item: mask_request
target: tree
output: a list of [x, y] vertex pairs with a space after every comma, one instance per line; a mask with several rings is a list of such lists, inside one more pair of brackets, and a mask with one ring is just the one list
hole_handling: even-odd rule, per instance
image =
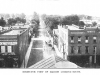
[[53, 29], [57, 28], [60, 23], [61, 25], [61, 20], [62, 20], [60, 16], [56, 15], [44, 15], [46, 14], [42, 15], [42, 18], [45, 24], [46, 28], [46, 29], [51, 35], [52, 37]]
[[17, 17], [14, 19], [18, 22], [16, 23], [21, 23], [21, 18], [20, 17]]
[[33, 17], [31, 21], [32, 24], [34, 24], [34, 23], [38, 25], [39, 23], [39, 15], [35, 12], [34, 11]]
[[1, 17], [0, 22], [0, 26], [3, 26], [3, 28], [6, 24], [6, 22], [3, 17]]
[[87, 19], [90, 20], [92, 19], [92, 16], [87, 16]]
[[18, 22], [13, 18], [9, 18], [8, 21], [8, 25], [14, 25]]
[[53, 29], [57, 28], [59, 24], [62, 25], [72, 25], [73, 24], [78, 25], [80, 19], [79, 18], [77, 15], [72, 15], [66, 16], [62, 17], [64, 16], [54, 15], [44, 15], [46, 14], [42, 15], [43, 19], [47, 29], [49, 32], [49, 34], [50, 32], [52, 37], [52, 33]]
[[21, 13], [20, 16], [21, 19], [25, 19], [26, 17], [27, 16], [23, 13]]
[[15, 25], [17, 23], [24, 23], [25, 24], [26, 23], [26, 19], [22, 19], [19, 17], [14, 18], [16, 19], [12, 18], [9, 18], [8, 21], [8, 25]]
[[97, 25], [97, 22], [92, 22], [92, 25], [95, 26]]
[[25, 24], [26, 23], [26, 19], [21, 19], [21, 22]]
[[14, 19], [16, 16], [13, 14], [11, 14], [11, 17]]
[[79, 17], [76, 15], [69, 15], [71, 16], [67, 16], [63, 17], [62, 24], [63, 25], [72, 25], [73, 24], [78, 25], [79, 21]]
[[79, 24], [77, 24], [81, 27], [84, 27], [85, 23], [83, 21], [79, 21]]
[[4, 14], [0, 14], [0, 17], [3, 18], [4, 18]]
[[10, 18], [10, 15], [9, 14], [5, 14], [5, 18], [6, 20]]

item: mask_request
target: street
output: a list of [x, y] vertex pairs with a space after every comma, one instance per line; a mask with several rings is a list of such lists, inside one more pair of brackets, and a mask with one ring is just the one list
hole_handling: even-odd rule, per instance
[[[32, 68], [32, 66], [37, 65], [35, 68], [38, 67], [39, 68], [60, 68], [64, 66], [65, 65], [62, 66], [64, 60], [66, 62], [64, 64], [67, 66], [64, 68], [67, 68], [71, 66], [71, 67], [78, 68], [76, 67], [78, 66], [73, 63], [63, 59], [59, 53], [58, 52], [58, 51], [52, 48], [52, 44], [51, 46], [47, 43], [45, 42], [48, 41], [49, 41], [50, 37], [48, 37], [49, 35], [48, 36], [46, 29], [45, 31], [45, 26], [41, 18], [40, 19], [40, 23], [37, 33], [34, 35], [36, 36], [31, 38], [31, 42], [27, 52], [25, 56], [25, 60], [24, 60], [22, 65], [21, 68]], [[41, 66], [39, 67], [39, 65], [43, 65]], [[59, 65], [59, 67], [56, 66]], [[42, 64], [45, 63], [47, 64]]]
[[24, 65], [20, 68], [22, 68], [26, 67], [27, 68], [36, 63], [43, 59], [45, 59], [55, 54], [53, 50], [52, 51], [52, 47], [48, 46], [45, 42], [47, 37], [48, 39], [49, 37], [44, 36], [48, 33], [45, 33], [48, 31], [45, 30], [45, 26], [41, 18], [40, 19], [40, 23], [37, 33], [34, 35], [36, 36], [31, 38], [31, 44], [30, 42], [31, 47], [29, 49], [26, 54], [25, 59], [22, 65]]

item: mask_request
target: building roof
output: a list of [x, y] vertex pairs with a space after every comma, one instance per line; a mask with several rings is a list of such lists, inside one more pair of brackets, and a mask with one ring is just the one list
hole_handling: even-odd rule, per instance
[[79, 26], [73, 25], [67, 25], [69, 30], [85, 30], [83, 29], [79, 29]]
[[23, 30], [14, 30], [7, 32], [1, 35], [16, 35], [21, 34], [19, 33]]
[[82, 21], [86, 24], [92, 24], [93, 20], [79, 20]]
[[34, 64], [27, 68], [36, 68], [34, 69], [39, 68], [37, 69], [43, 68], [41, 69], [46, 68], [82, 68], [76, 65], [76, 64], [66, 60], [66, 61], [62, 58], [58, 56], [51, 56], [51, 57], [44, 59], [43, 59], [40, 61]]

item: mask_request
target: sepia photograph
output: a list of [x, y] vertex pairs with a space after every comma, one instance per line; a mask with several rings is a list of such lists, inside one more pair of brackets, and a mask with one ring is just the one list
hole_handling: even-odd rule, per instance
[[0, 0], [0, 69], [28, 69], [32, 70], [45, 69], [45, 70], [50, 69], [59, 69], [58, 71], [61, 69], [79, 69], [77, 70], [86, 69], [100, 69], [100, 41], [100, 10], [99, 12], [100, 6], [100, 1], [98, 0]]

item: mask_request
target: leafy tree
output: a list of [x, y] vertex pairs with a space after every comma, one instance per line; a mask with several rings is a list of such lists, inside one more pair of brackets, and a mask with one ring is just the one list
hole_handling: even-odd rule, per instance
[[[35, 11], [34, 14], [32, 16], [31, 22], [33, 25], [32, 26], [33, 30], [33, 34], [36, 33], [37, 33], [40, 21], [39, 20], [39, 16]], [[36, 36], [37, 36], [37, 35], [36, 34]]]
[[73, 24], [78, 25], [79, 21], [79, 17], [76, 15], [72, 15], [68, 16], [65, 16], [62, 21], [62, 25], [72, 25]]
[[21, 13], [20, 16], [21, 19], [25, 19], [26, 17], [27, 16], [23, 13]]
[[90, 20], [92, 19], [92, 16], [87, 16], [87, 19]]
[[11, 14], [11, 17], [13, 18], [17, 17], [13, 14]]
[[34, 24], [34, 23], [38, 25], [39, 23], [39, 15], [35, 12], [34, 11], [33, 17], [31, 21], [32, 24]]
[[25, 24], [26, 23], [26, 19], [21, 19], [21, 22]]
[[21, 17], [16, 17], [15, 19], [17, 23], [24, 23], [25, 24], [26, 23], [26, 19], [20, 18]]
[[15, 25], [17, 22], [15, 19], [11, 18], [9, 18], [8, 21], [8, 25]]
[[0, 17], [4, 19], [4, 14], [0, 14]]
[[42, 15], [42, 18], [46, 26], [47, 32], [48, 30], [51, 35], [51, 37], [53, 32], [52, 31], [53, 29], [58, 27], [59, 24], [61, 24], [61, 20], [62, 20], [60, 16], [56, 15], [44, 15], [46, 14]]
[[1, 17], [0, 22], [0, 26], [3, 26], [3, 28], [6, 24], [6, 22], [3, 17]]
[[78, 17], [82, 20], [83, 19], [92, 20], [92, 16], [84, 15], [78, 15]]
[[9, 14], [5, 14], [5, 19], [9, 19], [10, 17], [10, 15]]
[[81, 27], [84, 27], [85, 23], [83, 21], [79, 21], [79, 24], [77, 24]]
[[97, 25], [97, 22], [92, 22], [92, 25], [95, 26]]
[[18, 22], [16, 23], [21, 23], [21, 18], [20, 17], [17, 17], [14, 19]]

